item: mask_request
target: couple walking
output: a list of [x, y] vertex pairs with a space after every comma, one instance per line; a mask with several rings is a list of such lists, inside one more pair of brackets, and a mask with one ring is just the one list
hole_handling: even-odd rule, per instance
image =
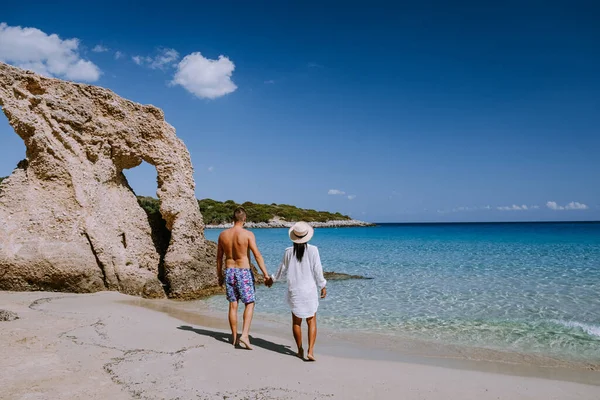
[[[254, 278], [250, 269], [251, 251], [265, 278], [265, 285], [270, 288], [275, 281], [287, 280], [288, 284], [287, 298], [292, 314], [292, 332], [298, 348], [297, 356], [304, 359], [301, 324], [305, 318], [308, 326], [308, 344], [307, 359], [315, 362], [314, 351], [317, 331], [316, 316], [319, 299], [317, 288], [321, 298], [326, 298], [326, 282], [324, 278], [318, 248], [308, 244], [314, 233], [313, 227], [304, 222], [299, 222], [290, 228], [289, 233], [293, 246], [286, 249], [282, 261], [276, 274], [269, 276], [263, 258], [258, 249], [254, 234], [243, 228], [246, 218], [246, 211], [240, 207], [234, 211], [234, 226], [221, 233], [218, 240], [217, 265], [217, 272], [220, 287], [225, 283], [229, 309], [229, 323], [231, 328], [233, 345], [239, 345], [251, 350], [249, 332], [253, 314], [255, 301]], [[245, 303], [242, 334], [238, 339], [237, 326], [238, 301]]]

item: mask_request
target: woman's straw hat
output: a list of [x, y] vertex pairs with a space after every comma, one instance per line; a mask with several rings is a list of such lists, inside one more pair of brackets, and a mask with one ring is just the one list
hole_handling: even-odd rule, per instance
[[292, 242], [300, 244], [306, 243], [312, 238], [314, 234], [314, 230], [312, 226], [305, 222], [296, 222], [289, 230], [289, 236]]

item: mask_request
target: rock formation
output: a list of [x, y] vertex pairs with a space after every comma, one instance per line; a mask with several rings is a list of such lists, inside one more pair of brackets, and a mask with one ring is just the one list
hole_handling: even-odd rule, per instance
[[[164, 120], [163, 112], [158, 108], [129, 101], [104, 88], [48, 78], [0, 63], [0, 105], [12, 126], [26, 144], [26, 158], [0, 186], [0, 290], [49, 290], [79, 292], [117, 290], [127, 294], [160, 297], [191, 298], [198, 296], [216, 283], [214, 268], [216, 245], [204, 239], [203, 225], [194, 192], [193, 170], [186, 146], [175, 136], [175, 129]], [[122, 171], [139, 166], [143, 160], [156, 167], [161, 214], [171, 235], [167, 250], [159, 252], [153, 241], [150, 225]]]

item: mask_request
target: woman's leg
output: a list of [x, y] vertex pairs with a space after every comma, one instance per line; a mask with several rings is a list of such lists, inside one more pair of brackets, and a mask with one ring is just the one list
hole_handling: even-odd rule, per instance
[[297, 345], [298, 351], [297, 356], [303, 358], [304, 354], [302, 344], [302, 331], [301, 329], [302, 319], [297, 317], [292, 313], [292, 327], [293, 335]]
[[308, 330], [308, 336], [309, 342], [307, 358], [312, 361], [316, 361], [315, 360], [313, 352], [317, 334], [317, 327], [316, 314], [312, 317], [307, 318]]

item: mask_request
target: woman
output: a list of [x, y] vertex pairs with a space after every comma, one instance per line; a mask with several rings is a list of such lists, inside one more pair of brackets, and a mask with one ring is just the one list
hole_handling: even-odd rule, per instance
[[313, 353], [317, 332], [316, 314], [319, 303], [317, 288], [319, 289], [321, 298], [326, 298], [326, 282], [324, 278], [318, 248], [308, 244], [314, 233], [314, 229], [307, 222], [298, 222], [289, 229], [289, 236], [293, 243], [293, 247], [286, 248], [281, 265], [273, 278], [275, 281], [285, 279], [288, 283], [287, 299], [292, 311], [292, 332], [298, 348], [297, 357], [304, 359], [304, 352], [302, 344], [302, 332], [301, 327], [302, 319], [306, 319], [308, 327], [309, 339], [307, 358], [311, 361], [316, 361]]

